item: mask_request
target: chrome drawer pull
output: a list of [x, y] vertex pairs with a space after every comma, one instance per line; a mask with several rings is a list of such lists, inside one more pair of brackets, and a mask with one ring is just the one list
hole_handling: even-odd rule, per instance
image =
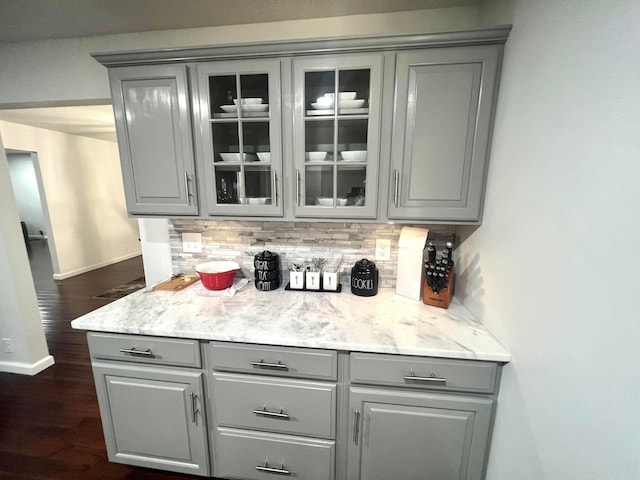
[[255, 468], [256, 470], [268, 473], [278, 474], [283, 475], [290, 475], [291, 473], [289, 470], [285, 469], [283, 464], [281, 464], [280, 468], [276, 468], [270, 467], [268, 466], [268, 462], [265, 461], [265, 462], [264, 466], [256, 466]]
[[278, 205], [277, 185], [277, 174], [274, 170], [273, 175], [273, 191], [274, 205]]
[[271, 412], [267, 410], [265, 405], [265, 407], [261, 410], [253, 410], [253, 413], [257, 415], [262, 416], [281, 419], [284, 420], [289, 420], [290, 416], [282, 411], [284, 410], [280, 408], [280, 412]]
[[415, 381], [428, 382], [442, 384], [446, 384], [446, 378], [436, 377], [433, 373], [428, 377], [416, 376], [412, 370], [409, 375], [403, 377], [405, 381]]
[[123, 348], [119, 350], [122, 353], [141, 356], [150, 357], [154, 357], [154, 355], [150, 349], [148, 349], [144, 351], [138, 350], [134, 347], [129, 348], [131, 349], [125, 349]]
[[192, 422], [197, 425], [197, 420], [196, 415], [199, 411], [199, 409], [197, 406], [197, 397], [198, 395], [193, 392], [190, 392], [191, 403], [192, 417]]
[[360, 414], [359, 410], [356, 409], [354, 413], [353, 439], [355, 445], [359, 444], [358, 443], [359, 429], [359, 424]]
[[399, 170], [395, 170], [394, 183], [394, 203], [395, 207], [398, 207], [398, 203], [399, 185]]
[[190, 179], [189, 181], [188, 171], [184, 171], [185, 190], [186, 200], [188, 205], [190, 205], [190, 198], [189, 183]]
[[251, 361], [250, 364], [255, 367], [262, 368], [273, 368], [285, 370], [288, 370], [288, 366], [285, 364], [281, 363], [281, 361], [278, 361], [278, 363], [273, 363], [265, 362], [262, 358], [259, 362]]

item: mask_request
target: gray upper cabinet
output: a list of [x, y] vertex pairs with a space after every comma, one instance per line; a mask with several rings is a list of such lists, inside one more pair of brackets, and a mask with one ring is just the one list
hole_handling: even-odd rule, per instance
[[197, 65], [198, 93], [197, 99], [199, 115], [195, 131], [202, 164], [200, 178], [200, 190], [206, 195], [206, 210], [209, 215], [234, 216], [282, 216], [283, 212], [281, 116], [280, 59], [255, 59], [254, 60], [210, 62]]
[[246, 219], [391, 221], [413, 223], [445, 223], [472, 224], [481, 222], [488, 158], [502, 52], [510, 27], [496, 27], [460, 32], [374, 37], [333, 38], [253, 44], [208, 46], [153, 51], [94, 54], [95, 59], [109, 68], [128, 212], [135, 215], [189, 216]]
[[392, 163], [389, 181], [390, 190], [388, 214], [389, 219], [462, 223], [478, 223], [481, 219], [487, 164], [500, 59], [502, 45], [484, 45], [398, 52], [396, 68], [396, 98], [392, 144]]
[[491, 398], [471, 397], [414, 392], [404, 392], [370, 388], [350, 387], [350, 417], [353, 428], [349, 444], [348, 461], [348, 478], [353, 480], [424, 479], [453, 480], [482, 480], [484, 476], [485, 461], [494, 402]]
[[154, 65], [146, 66], [111, 68], [109, 72], [127, 206], [129, 213], [140, 215], [198, 215], [198, 199], [196, 194], [194, 156], [192, 141], [187, 74], [187, 68], [183, 65]]
[[377, 191], [379, 163], [380, 123], [382, 96], [383, 54], [320, 56], [293, 60], [294, 85], [293, 162], [295, 166], [293, 203], [296, 217], [342, 218], [377, 218]]

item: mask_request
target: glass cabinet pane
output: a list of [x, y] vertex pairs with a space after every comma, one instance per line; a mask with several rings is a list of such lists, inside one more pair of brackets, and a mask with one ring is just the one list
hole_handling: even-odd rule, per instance
[[339, 72], [338, 91], [338, 102], [339, 114], [343, 115], [352, 114], [367, 114], [370, 94], [370, 69], [359, 69], [357, 70], [342, 70]]
[[202, 126], [199, 147], [203, 155], [202, 166], [202, 186], [209, 214], [232, 217], [253, 216], [282, 216], [284, 212], [282, 163], [281, 64], [279, 59], [269, 58], [251, 58], [198, 63], [194, 68], [197, 73], [197, 83], [200, 119]]
[[305, 182], [304, 205], [334, 206], [334, 169], [333, 165], [329, 166], [319, 165], [307, 165], [305, 168]]
[[217, 196], [216, 201], [221, 204], [236, 204], [240, 203], [240, 191], [241, 175], [240, 166], [222, 165], [216, 165], [215, 168], [216, 196]]
[[209, 77], [210, 118], [218, 118], [233, 117], [237, 116], [236, 110], [232, 99], [237, 98], [237, 84], [235, 75], [227, 75], [223, 76], [215, 76]]
[[305, 73], [305, 109], [308, 115], [322, 115], [333, 114], [333, 98], [335, 90], [335, 79], [336, 73], [333, 69], [326, 71], [310, 71]]
[[240, 162], [241, 156], [238, 129], [238, 123], [216, 123], [212, 125], [213, 149], [215, 163], [220, 162], [228, 162], [226, 163]]
[[338, 206], [352, 206], [361, 207], [366, 206], [366, 167], [358, 165], [339, 165], [337, 169], [337, 184]]
[[343, 162], [366, 162], [367, 158], [367, 143], [368, 121], [365, 119], [348, 119], [344, 120], [339, 120], [338, 135], [338, 148], [339, 154], [338, 161]]
[[[304, 204], [331, 207], [362, 206], [366, 205], [365, 194], [367, 152], [369, 121], [367, 116], [370, 90], [370, 69], [337, 70], [311, 71], [305, 72], [304, 136], [305, 160]], [[321, 162], [322, 166], [310, 166]]]
[[[296, 168], [296, 191], [295, 215], [300, 217], [353, 218], [376, 218], [378, 173], [380, 127], [381, 123], [382, 67], [387, 55], [378, 53], [307, 57], [293, 60], [293, 74], [296, 98], [294, 109], [293, 143]], [[367, 184], [374, 187], [367, 191]]]
[[268, 74], [248, 74], [246, 75], [240, 75], [241, 97], [234, 100], [235, 105], [241, 104], [240, 115], [245, 118], [264, 117], [269, 116], [269, 107], [268, 100], [269, 96], [268, 87]]
[[245, 179], [245, 204], [250, 205], [268, 205], [272, 204], [272, 180], [271, 167], [264, 165], [246, 166], [244, 171]]
[[305, 162], [322, 162], [333, 161], [334, 157], [334, 125], [335, 123], [333, 119], [327, 120], [324, 119], [316, 121], [308, 121], [305, 125]]
[[[211, 131], [213, 147], [214, 177], [216, 192], [216, 204], [272, 205], [272, 180], [269, 113], [269, 74], [244, 74], [213, 76], [209, 77], [209, 89], [212, 120]], [[240, 85], [240, 96], [237, 95], [237, 85]]]
[[247, 160], [256, 161], [269, 161], [271, 156], [266, 154], [270, 154], [270, 147], [269, 124], [268, 122], [261, 121], [259, 122], [242, 122], [242, 128], [243, 150], [247, 154]]

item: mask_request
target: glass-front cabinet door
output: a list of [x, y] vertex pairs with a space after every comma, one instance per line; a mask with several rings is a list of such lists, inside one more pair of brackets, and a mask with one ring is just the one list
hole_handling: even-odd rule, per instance
[[198, 65], [198, 78], [201, 144], [202, 156], [204, 160], [204, 184], [200, 186], [206, 193], [208, 213], [212, 215], [251, 216], [283, 216], [282, 189], [282, 157], [280, 95], [280, 60], [247, 60], [242, 61], [216, 62]]
[[377, 197], [379, 140], [383, 55], [367, 55], [349, 55], [295, 59], [293, 65], [295, 94], [293, 139], [295, 172], [294, 204], [296, 217], [375, 218]]

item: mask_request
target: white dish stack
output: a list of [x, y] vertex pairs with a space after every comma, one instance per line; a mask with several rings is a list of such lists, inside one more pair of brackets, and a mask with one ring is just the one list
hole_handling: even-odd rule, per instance
[[233, 105], [221, 105], [220, 108], [224, 113], [220, 114], [215, 114], [214, 117], [219, 118], [227, 118], [236, 117], [238, 114], [238, 107], [240, 107], [241, 114], [245, 117], [257, 117], [268, 116], [269, 104], [263, 103], [262, 98], [244, 98], [240, 99], [233, 99]]
[[[366, 100], [356, 98], [357, 94], [356, 92], [338, 92], [338, 114], [368, 114], [368, 108], [365, 107]], [[307, 116], [334, 115], [335, 93], [326, 93], [322, 96], [317, 98], [315, 102], [311, 103], [312, 110], [307, 111]]]

